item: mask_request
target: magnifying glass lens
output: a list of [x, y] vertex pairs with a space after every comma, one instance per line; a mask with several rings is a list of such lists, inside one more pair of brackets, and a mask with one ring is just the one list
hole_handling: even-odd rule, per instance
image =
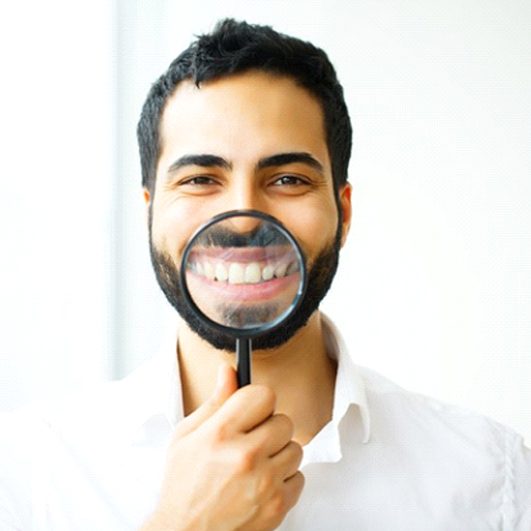
[[212, 321], [220, 325], [243, 331], [268, 327], [270, 323], [276, 322], [292, 309], [301, 289], [304, 264], [301, 252], [287, 236], [278, 224], [249, 214], [242, 214], [222, 219], [207, 226], [197, 234], [191, 242], [183, 264], [185, 280], [190, 298], [202, 314]]

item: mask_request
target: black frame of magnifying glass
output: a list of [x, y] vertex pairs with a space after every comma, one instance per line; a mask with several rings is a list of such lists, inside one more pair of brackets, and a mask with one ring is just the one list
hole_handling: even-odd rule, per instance
[[[199, 317], [204, 320], [215, 329], [226, 334], [235, 336], [235, 340], [242, 339], [253, 339], [280, 326], [285, 319], [299, 307], [306, 289], [307, 281], [307, 272], [305, 256], [298, 242], [283, 224], [276, 218], [263, 212], [251, 209], [241, 209], [224, 212], [215, 216], [198, 228], [191, 237], [186, 245], [181, 261], [179, 273], [179, 278], [182, 291], [186, 301]], [[204, 314], [195, 303], [188, 289], [185, 273], [189, 255], [194, 244], [200, 234], [214, 224], [227, 219], [239, 216], [248, 216], [255, 217], [273, 224], [289, 241], [295, 249], [300, 261], [300, 267], [301, 281], [296, 295], [291, 305], [279, 316], [269, 323], [247, 329], [243, 329], [225, 326], [214, 321]]]

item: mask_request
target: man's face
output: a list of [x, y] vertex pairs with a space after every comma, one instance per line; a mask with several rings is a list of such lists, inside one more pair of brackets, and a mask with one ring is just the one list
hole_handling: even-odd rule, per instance
[[[236, 209], [255, 209], [271, 215], [280, 220], [297, 239], [308, 260], [307, 266], [310, 273], [307, 295], [299, 311], [279, 332], [252, 341], [255, 348], [271, 348], [289, 339], [309, 318], [326, 292], [335, 272], [339, 247], [344, 241], [350, 221], [350, 188], [346, 186], [340, 190], [340, 206], [343, 217], [342, 227], [338, 227], [338, 207], [335, 200], [330, 161], [325, 136], [323, 115], [319, 102], [290, 78], [273, 76], [262, 72], [251, 71], [246, 73], [205, 83], [199, 88], [189, 81], [181, 82], [165, 107], [161, 123], [161, 153], [158, 161], [156, 182], [153, 197], [145, 190], [145, 198], [150, 210], [150, 241], [152, 260], [159, 283], [170, 301], [193, 329], [217, 348], [234, 349], [234, 340], [202, 325], [187, 308], [182, 298], [178, 282], [178, 270], [186, 243], [199, 226], [217, 214]], [[241, 232], [249, 231], [242, 220]]]

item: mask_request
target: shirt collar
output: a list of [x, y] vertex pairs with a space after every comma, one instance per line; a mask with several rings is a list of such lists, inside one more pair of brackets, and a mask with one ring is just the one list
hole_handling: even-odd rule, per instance
[[360, 373], [349, 354], [341, 334], [333, 323], [325, 314], [321, 313], [322, 322], [326, 346], [329, 356], [337, 360], [337, 368], [332, 421], [338, 428], [340, 423], [347, 413], [352, 404], [358, 407], [362, 425], [363, 437], [362, 442], [367, 443], [370, 437], [370, 416], [365, 389], [364, 383]]
[[301, 467], [311, 464], [330, 462], [338, 462], [342, 457], [342, 435], [346, 434], [344, 430], [362, 434], [359, 438], [360, 442], [368, 443], [370, 435], [370, 418], [364, 383], [360, 373], [350, 357], [341, 334], [329, 318], [321, 312], [321, 319], [325, 341], [325, 345], [329, 356], [337, 361], [332, 418], [321, 430], [304, 448], [304, 455]]
[[[129, 411], [134, 411], [132, 435], [136, 441], [149, 439], [148, 432], [156, 425], [156, 433], [169, 433], [184, 416], [182, 398], [182, 390], [177, 357], [177, 335], [174, 320], [171, 327], [164, 335], [160, 349], [156, 356], [143, 367], [127, 378], [131, 382], [141, 380], [140, 388], [144, 391], [139, 393], [137, 385], [132, 385], [132, 402], [136, 407], [129, 407]], [[357, 418], [361, 422], [363, 443], [368, 442], [370, 435], [370, 418], [364, 384], [359, 371], [351, 359], [340, 333], [329, 318], [321, 313], [325, 343], [329, 356], [337, 361], [337, 369], [334, 396], [332, 419], [305, 448], [305, 461], [336, 461], [341, 458], [340, 439], [340, 425], [347, 417], [353, 421]]]

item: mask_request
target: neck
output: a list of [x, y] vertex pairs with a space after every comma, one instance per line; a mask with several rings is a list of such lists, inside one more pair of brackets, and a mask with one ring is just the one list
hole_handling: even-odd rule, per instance
[[[267, 385], [275, 391], [277, 398], [277, 413], [284, 413], [291, 418], [295, 426], [294, 439], [302, 445], [308, 443], [330, 419], [332, 414], [333, 398], [336, 369], [335, 361], [329, 358], [326, 351], [320, 314], [316, 311], [305, 326], [285, 344], [275, 349], [252, 351], [252, 383]], [[213, 393], [218, 366], [223, 360], [235, 366], [235, 353], [217, 350], [193, 332], [184, 322], [179, 335], [178, 352], [182, 386], [184, 413], [188, 415], [203, 403]]]

